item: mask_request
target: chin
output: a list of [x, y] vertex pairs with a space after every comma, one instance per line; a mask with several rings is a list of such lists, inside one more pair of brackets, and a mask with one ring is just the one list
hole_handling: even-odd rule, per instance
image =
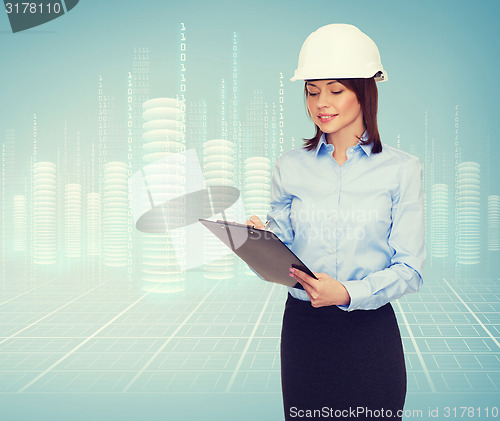
[[336, 127], [328, 127], [328, 125], [321, 125], [317, 124], [317, 125], [322, 132], [326, 134], [331, 134], [337, 132], [339, 129]]

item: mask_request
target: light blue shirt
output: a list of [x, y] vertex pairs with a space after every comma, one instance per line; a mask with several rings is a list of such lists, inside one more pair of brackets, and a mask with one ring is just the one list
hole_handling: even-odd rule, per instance
[[[375, 309], [407, 293], [418, 292], [423, 281], [422, 275], [426, 254], [424, 240], [424, 200], [422, 182], [422, 166], [418, 158], [403, 151], [382, 143], [383, 151], [377, 154], [371, 154], [371, 145], [366, 146], [358, 144], [347, 149], [347, 160], [340, 167], [333, 157], [334, 145], [327, 144], [324, 133], [315, 151], [308, 151], [303, 148], [294, 149], [280, 155], [274, 166], [271, 191], [271, 210], [267, 213], [268, 226], [303, 262], [312, 272], [325, 273], [342, 283], [346, 288], [351, 298], [350, 305], [338, 305], [342, 310]], [[309, 300], [306, 291], [288, 286], [290, 295], [301, 300]], [[362, 140], [368, 135], [365, 131]]]

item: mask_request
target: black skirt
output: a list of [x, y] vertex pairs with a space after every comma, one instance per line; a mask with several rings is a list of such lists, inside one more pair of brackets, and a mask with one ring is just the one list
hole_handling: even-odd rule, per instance
[[297, 299], [288, 294], [283, 319], [281, 338], [281, 375], [285, 420], [305, 419], [400, 420], [407, 389], [406, 369], [399, 327], [391, 303], [374, 310], [356, 310], [347, 312], [334, 305], [314, 308], [310, 302]]

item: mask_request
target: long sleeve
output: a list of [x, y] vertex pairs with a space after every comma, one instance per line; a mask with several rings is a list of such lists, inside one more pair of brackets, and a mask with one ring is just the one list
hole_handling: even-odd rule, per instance
[[350, 305], [338, 305], [342, 309], [348, 311], [359, 309], [375, 309], [407, 293], [417, 292], [421, 288], [423, 281], [423, 268], [426, 256], [424, 233], [424, 204], [422, 180], [422, 166], [418, 158], [414, 157], [401, 168], [400, 185], [399, 192], [394, 196], [392, 211], [392, 225], [388, 240], [389, 245], [393, 253], [390, 266], [382, 270], [374, 272], [359, 280], [350, 280], [342, 282], [351, 296]]
[[282, 183], [280, 167], [280, 158], [278, 158], [274, 167], [271, 185], [270, 205], [271, 209], [267, 214], [267, 219], [269, 222], [268, 228], [275, 233], [275, 235], [289, 248], [294, 238], [294, 233], [292, 228], [290, 219], [292, 196], [285, 193]]
[[[267, 219], [269, 221], [268, 229], [274, 233], [288, 248], [293, 241], [294, 235], [290, 219], [290, 213], [292, 197], [284, 192], [282, 184], [280, 168], [280, 158], [278, 158], [274, 166], [271, 184], [270, 204], [271, 208], [267, 214]], [[250, 267], [253, 272], [262, 279], [262, 277]]]

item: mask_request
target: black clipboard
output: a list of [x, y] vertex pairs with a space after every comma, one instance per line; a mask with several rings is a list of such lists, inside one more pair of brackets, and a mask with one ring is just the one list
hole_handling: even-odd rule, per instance
[[317, 279], [310, 269], [271, 231], [259, 229], [243, 224], [219, 220], [214, 221], [203, 219], [198, 220], [225, 244], [239, 257], [265, 280], [271, 282], [277, 283], [299, 289], [303, 289], [302, 285], [293, 278], [289, 276], [289, 268], [292, 267], [299, 269], [315, 279]]

